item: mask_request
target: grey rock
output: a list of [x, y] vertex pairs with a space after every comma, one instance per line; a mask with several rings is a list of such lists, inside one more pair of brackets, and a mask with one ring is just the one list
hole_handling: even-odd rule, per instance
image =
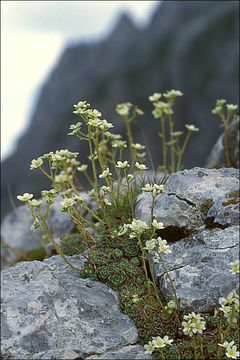
[[22, 252], [28, 252], [43, 246], [41, 238], [41, 231], [37, 230], [34, 234], [31, 230], [31, 227], [33, 223], [33, 219], [30, 210], [24, 205], [18, 207], [12, 212], [7, 215], [4, 219], [1, 226], [1, 235], [2, 243], [6, 244], [8, 248], [3, 248], [1, 255], [3, 268], [11, 265]]
[[203, 229], [196, 233], [175, 243], [170, 244], [172, 253], [163, 256], [167, 271], [159, 264], [155, 264], [155, 274], [160, 283], [160, 288], [167, 300], [174, 298], [174, 291], [168, 276], [170, 276], [175, 286], [177, 297], [181, 299], [181, 308], [190, 311], [208, 311], [219, 305], [218, 301], [219, 297], [226, 297], [231, 291], [239, 286], [239, 280], [238, 275], [230, 273], [230, 263], [238, 259], [239, 255], [239, 226], [233, 226], [225, 229]]
[[[239, 168], [239, 119], [233, 123], [232, 124], [229, 128], [227, 134], [228, 147], [229, 151], [229, 156], [230, 162], [233, 167]], [[226, 166], [224, 150], [224, 140], [223, 134], [222, 134], [217, 141], [212, 150], [207, 160], [206, 168], [207, 167], [219, 167]]]
[[113, 360], [114, 359], [125, 360], [129, 359], [130, 360], [135, 359], [144, 360], [153, 359], [153, 356], [147, 354], [146, 355], [143, 347], [139, 345], [134, 345], [130, 346], [126, 346], [119, 350], [113, 351], [108, 352], [103, 355], [97, 356], [94, 355], [87, 358], [86, 360], [88, 360], [109, 359]]
[[157, 196], [154, 208], [152, 209], [152, 196], [148, 193], [143, 193], [139, 195], [137, 202], [135, 216], [140, 219], [150, 223], [153, 215], [158, 221], [162, 221], [166, 227], [170, 227], [184, 228], [191, 231], [204, 225], [205, 224], [207, 212], [212, 205], [219, 200], [225, 198], [230, 194], [238, 191], [239, 187], [238, 170], [233, 168], [209, 169], [196, 167], [192, 169], [180, 171], [172, 174], [167, 180], [165, 184], [165, 194]]
[[[95, 354], [100, 355], [137, 342], [137, 330], [129, 317], [122, 314], [119, 308], [118, 294], [103, 284], [86, 279], [81, 279], [78, 272], [72, 269], [57, 255], [42, 262], [37, 261], [20, 263], [13, 267], [2, 271], [2, 309], [1, 313], [2, 321], [2, 341], [1, 348], [3, 357], [9, 355], [14, 359], [48, 359], [52, 358], [67, 359], [84, 358]], [[85, 259], [79, 255], [67, 258], [70, 262], [79, 268], [83, 267]]]
[[237, 224], [239, 223], [239, 198], [235, 197], [234, 198], [228, 197], [229, 198], [218, 199], [208, 211], [207, 216], [207, 220], [208, 220], [212, 221], [216, 226], [220, 225], [224, 227], [227, 226]]

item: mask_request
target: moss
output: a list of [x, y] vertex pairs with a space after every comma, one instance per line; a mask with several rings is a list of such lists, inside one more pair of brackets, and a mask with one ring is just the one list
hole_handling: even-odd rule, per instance
[[208, 199], [204, 202], [203, 202], [200, 209], [202, 213], [204, 213], [206, 215], [208, 211], [213, 205], [214, 201], [213, 203], [213, 199]]

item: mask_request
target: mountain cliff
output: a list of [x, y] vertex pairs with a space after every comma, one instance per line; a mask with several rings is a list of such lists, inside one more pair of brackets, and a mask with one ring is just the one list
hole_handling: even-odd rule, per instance
[[41, 90], [32, 115], [29, 127], [26, 132], [19, 140], [15, 153], [2, 163], [2, 215], [10, 209], [9, 192], [15, 200], [17, 194], [27, 191], [37, 194], [41, 188], [49, 186], [48, 181], [34, 171], [30, 176], [29, 165], [31, 159], [51, 150], [66, 148], [80, 152], [82, 162], [87, 154], [86, 147], [71, 137], [66, 136], [70, 124], [76, 122], [77, 118], [72, 115], [73, 105], [80, 100], [87, 100], [102, 112], [106, 118], [113, 122], [116, 131], [123, 132], [123, 126], [114, 110], [118, 102], [130, 101], [147, 111], [144, 119], [139, 121], [140, 129], [136, 127], [136, 140], [148, 143], [155, 164], [159, 164], [160, 150], [158, 133], [158, 122], [151, 117], [151, 106], [147, 100], [148, 96], [154, 92], [167, 90], [172, 88], [179, 89], [186, 95], [177, 102], [176, 110], [177, 128], [183, 129], [185, 123], [194, 123], [201, 131], [190, 144], [191, 151], [186, 154], [184, 165], [188, 167], [203, 165], [213, 145], [221, 132], [218, 121], [210, 114], [216, 98], [224, 98], [233, 103], [238, 102], [238, 61], [239, 57], [238, 36], [239, 1], [165, 1], [158, 7], [146, 29], [138, 29], [127, 15], [122, 15], [112, 33], [99, 43], [73, 45], [66, 47]]

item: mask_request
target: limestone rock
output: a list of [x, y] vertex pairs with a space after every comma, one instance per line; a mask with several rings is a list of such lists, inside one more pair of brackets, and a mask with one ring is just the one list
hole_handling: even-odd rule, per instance
[[[239, 187], [238, 170], [233, 168], [209, 169], [196, 167], [192, 169], [180, 171], [172, 174], [167, 180], [165, 184], [165, 195], [160, 195], [156, 198], [156, 202], [153, 211], [153, 215], [158, 221], [162, 221], [166, 227], [173, 227], [184, 228], [191, 231], [205, 224], [206, 216], [207, 212], [212, 205], [220, 199], [224, 199], [230, 194], [238, 191]], [[151, 222], [152, 196], [148, 193], [143, 193], [137, 198], [136, 213], [136, 217], [149, 223]]]
[[[118, 294], [103, 284], [87, 279], [81, 279], [78, 272], [71, 269], [58, 255], [41, 262], [36, 261], [19, 263], [15, 266], [2, 271], [2, 310], [1, 314], [2, 320], [2, 343], [1, 348], [3, 357], [12, 356], [13, 359], [48, 359], [52, 358], [65, 359], [85, 358], [94, 355], [99, 355], [118, 350], [137, 341], [137, 331], [131, 319], [120, 312]], [[85, 259], [80, 256], [74, 256], [67, 259], [79, 268], [83, 267]]]
[[227, 296], [238, 284], [238, 278], [230, 273], [230, 263], [238, 258], [239, 244], [239, 229], [237, 225], [239, 216], [238, 200], [237, 196], [239, 188], [238, 170], [231, 168], [214, 169], [194, 168], [190, 170], [180, 171], [171, 175], [165, 183], [165, 194], [157, 196], [155, 205], [152, 211], [152, 195], [148, 193], [143, 193], [138, 197], [135, 216], [140, 219], [150, 224], [153, 217], [164, 223], [165, 229], [159, 231], [159, 235], [168, 240], [172, 253], [164, 256], [167, 268], [167, 272], [159, 264], [155, 265], [155, 275], [159, 281], [161, 290], [167, 299], [173, 298], [173, 289], [168, 276], [170, 275], [175, 284], [177, 295], [181, 300], [181, 308], [192, 311], [208, 311], [218, 305], [218, 298]]
[[[238, 275], [230, 273], [230, 263], [238, 259], [239, 255], [239, 226], [233, 226], [225, 229], [212, 229], [202, 230], [170, 245], [172, 253], [163, 256], [164, 261], [169, 274], [175, 285], [177, 297], [181, 299], [181, 308], [190, 311], [209, 311], [219, 305], [218, 301], [219, 297], [226, 297], [231, 291], [239, 286], [239, 280]], [[156, 276], [160, 283], [160, 287], [167, 300], [174, 298], [173, 290], [167, 274], [160, 264], [155, 264], [155, 270]]]
[[125, 360], [129, 359], [130, 360], [136, 359], [143, 360], [153, 359], [153, 356], [152, 356], [145, 354], [144, 349], [142, 346], [138, 345], [133, 345], [131, 346], [126, 346], [119, 350], [108, 352], [103, 355], [97, 356], [94, 355], [87, 358], [86, 360], [93, 360], [108, 359], [115, 360], [113, 359]]

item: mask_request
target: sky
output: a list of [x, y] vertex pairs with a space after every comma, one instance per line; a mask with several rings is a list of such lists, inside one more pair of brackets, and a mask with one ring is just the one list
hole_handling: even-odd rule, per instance
[[14, 151], [14, 146], [18, 137], [26, 128], [29, 122], [31, 114], [40, 87], [57, 61], [64, 47], [70, 42], [83, 42], [98, 41], [109, 33], [121, 13], [126, 12], [130, 14], [137, 25], [141, 27], [146, 26], [159, 1], [16, 1], [2, 0], [1, 5], [1, 92], [2, 96], [1, 117], [1, 159], [3, 160]]

